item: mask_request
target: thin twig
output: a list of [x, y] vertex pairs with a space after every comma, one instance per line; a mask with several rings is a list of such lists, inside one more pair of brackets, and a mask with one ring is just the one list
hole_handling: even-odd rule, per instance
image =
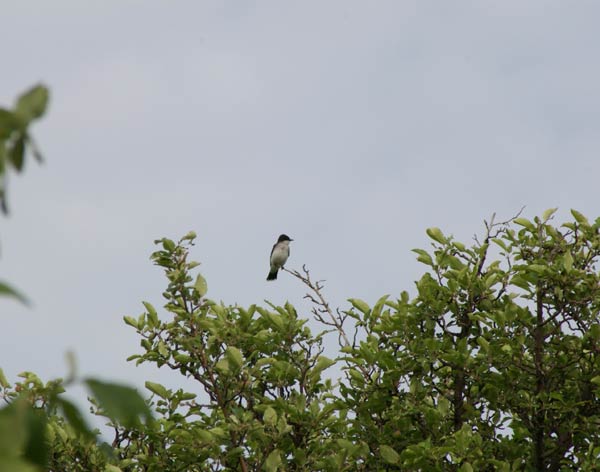
[[[484, 220], [484, 224], [486, 229], [486, 235], [484, 243], [497, 236], [498, 232], [497, 232], [492, 235], [492, 231], [494, 228], [506, 226], [511, 223], [521, 215], [524, 210], [525, 210], [526, 206], [522, 206], [518, 212], [513, 216], [506, 220], [501, 222], [495, 222], [496, 215], [495, 211], [491, 216], [490, 221]], [[477, 244], [481, 245], [478, 239], [477, 235], [474, 235], [474, 239]]]
[[[351, 345], [343, 328], [343, 318], [339, 316], [335, 316], [328, 303], [324, 298], [321, 291], [324, 287], [324, 280], [320, 280], [313, 282], [310, 278], [309, 272], [305, 264], [302, 267], [303, 274], [295, 270], [282, 269], [303, 282], [313, 293], [306, 294], [303, 298], [310, 300], [316, 307], [312, 309], [318, 321], [326, 325], [335, 327], [345, 346]], [[322, 314], [328, 314], [330, 321], [323, 318]]]
[[[298, 279], [308, 287], [312, 291], [303, 297], [315, 305], [311, 310], [317, 320], [324, 325], [333, 327], [338, 334], [339, 342], [345, 347], [349, 347], [353, 348], [356, 344], [356, 338], [353, 345], [351, 344], [344, 329], [343, 325], [348, 315], [341, 314], [340, 309], [336, 310], [337, 316], [334, 313], [322, 294], [323, 284], [324, 280], [311, 281], [309, 271], [303, 264], [301, 272], [284, 268], [281, 269]], [[370, 380], [370, 375], [368, 369], [357, 363], [355, 365], [361, 372], [366, 380]], [[348, 371], [345, 376], [349, 379]], [[327, 315], [329, 319], [325, 319], [324, 315]], [[346, 359], [347, 364], [350, 364]]]

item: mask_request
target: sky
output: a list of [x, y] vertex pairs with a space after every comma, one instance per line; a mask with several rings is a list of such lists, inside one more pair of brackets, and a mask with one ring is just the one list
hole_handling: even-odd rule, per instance
[[[384, 294], [414, 293], [414, 282], [425, 272], [410, 249], [430, 247], [425, 230], [433, 225], [469, 244], [493, 213], [506, 220], [524, 206], [528, 218], [558, 206], [557, 224], [568, 218], [570, 207], [597, 218], [600, 168], [600, 62], [593, 48], [600, 43], [599, 1], [386, 1], [324, 0], [304, 2], [107, 0], [101, 2], [23, 0], [2, 4], [2, 72], [0, 76], [0, 105], [10, 107], [18, 94], [40, 81], [52, 90], [49, 111], [32, 130], [47, 161], [40, 166], [30, 160], [23, 176], [10, 176], [10, 216], [0, 219], [0, 279], [11, 282], [31, 299], [32, 307], [1, 299], [0, 366], [12, 382], [20, 371], [36, 371], [44, 380], [67, 375], [66, 351], [73, 351], [81, 374], [142, 386], [146, 379], [172, 386], [179, 380], [167, 371], [126, 363], [127, 356], [140, 352], [139, 339], [121, 317], [143, 313], [142, 299], [161, 307], [165, 278], [149, 259], [155, 238], [178, 238], [193, 229], [199, 235], [192, 253], [208, 283], [210, 299], [241, 305], [292, 302], [310, 319], [304, 287], [286, 273], [273, 283], [266, 281], [270, 248], [281, 232], [293, 238], [288, 268], [308, 267], [315, 278], [326, 280], [325, 295], [334, 307], [348, 308], [347, 298], [361, 298], [371, 304]], [[333, 336], [327, 349], [336, 351]]]

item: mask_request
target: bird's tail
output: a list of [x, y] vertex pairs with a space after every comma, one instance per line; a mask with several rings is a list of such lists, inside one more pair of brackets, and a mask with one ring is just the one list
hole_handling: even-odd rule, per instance
[[278, 269], [273, 270], [275, 271], [270, 271], [268, 275], [266, 280], [269, 281], [276, 280], [277, 278]]

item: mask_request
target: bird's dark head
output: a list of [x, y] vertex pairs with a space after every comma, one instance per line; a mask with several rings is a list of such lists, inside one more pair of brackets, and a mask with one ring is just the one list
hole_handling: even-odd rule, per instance
[[277, 242], [289, 241], [293, 241], [293, 239], [289, 238], [289, 236], [288, 236], [284, 234], [280, 235]]

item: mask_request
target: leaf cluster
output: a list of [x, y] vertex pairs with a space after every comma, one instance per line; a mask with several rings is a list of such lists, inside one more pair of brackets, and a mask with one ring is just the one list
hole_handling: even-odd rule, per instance
[[49, 96], [48, 89], [42, 85], [36, 85], [19, 96], [13, 109], [0, 108], [0, 209], [5, 215], [8, 211], [6, 196], [7, 171], [11, 168], [18, 172], [23, 172], [25, 160], [28, 150], [40, 163], [43, 159], [29, 130], [31, 123], [43, 116], [47, 107]]
[[[0, 212], [6, 215], [8, 213], [7, 194], [8, 172], [11, 168], [18, 173], [22, 172], [24, 168], [25, 158], [29, 151], [37, 161], [42, 162], [42, 157], [29, 130], [31, 123], [41, 117], [46, 112], [49, 96], [48, 89], [41, 84], [33, 87], [19, 96], [13, 109], [0, 108]], [[11, 297], [23, 303], [27, 303], [25, 296], [7, 283], [0, 281], [0, 296]]]

